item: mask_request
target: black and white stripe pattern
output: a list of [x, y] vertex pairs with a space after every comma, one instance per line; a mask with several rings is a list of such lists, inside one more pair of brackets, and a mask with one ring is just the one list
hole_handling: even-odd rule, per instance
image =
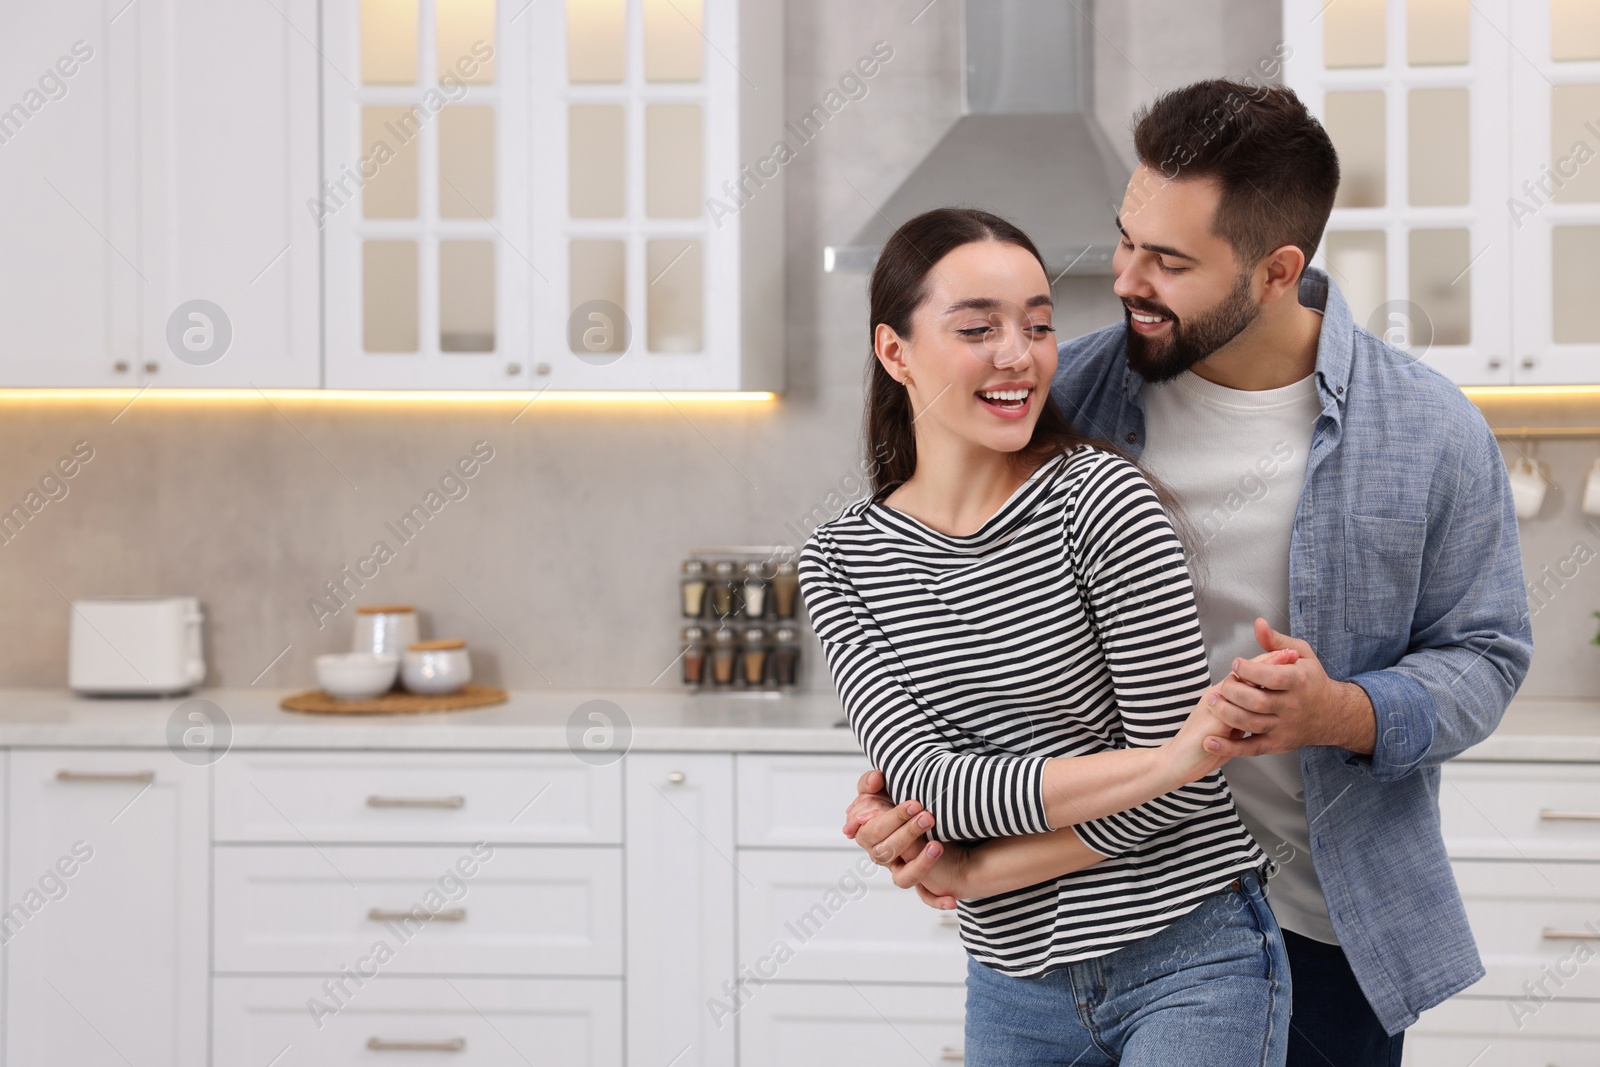
[[[915, 797], [935, 815], [937, 837], [957, 843], [1049, 831], [1041, 788], [1047, 759], [1132, 746], [1157, 746], [1175, 733], [1210, 680], [1194, 597], [1180, 543], [1150, 484], [1131, 462], [1087, 445], [1047, 460], [980, 529], [965, 537], [947, 536], [868, 498], [819, 527], [801, 551], [799, 573], [804, 599], [855, 735], [873, 764], [884, 772], [896, 803]], [[1084, 842], [1109, 858], [1086, 870], [1026, 889], [961, 904], [963, 940], [972, 956], [1004, 973], [1032, 977], [1154, 934], [1266, 858], [1235, 813], [1219, 771], [1141, 806], [1076, 825]]]

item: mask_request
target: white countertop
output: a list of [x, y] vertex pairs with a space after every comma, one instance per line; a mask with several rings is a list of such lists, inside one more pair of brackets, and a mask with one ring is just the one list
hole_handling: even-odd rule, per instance
[[[578, 744], [583, 731], [597, 724], [578, 709], [595, 700], [617, 727], [632, 729], [627, 750], [769, 752], [859, 754], [852, 732], [835, 724], [843, 720], [842, 707], [833, 692], [760, 695], [703, 693], [663, 690], [518, 690], [506, 704], [465, 711], [414, 715], [319, 715], [285, 711], [278, 706], [288, 690], [201, 690], [181, 698], [86, 698], [58, 689], [0, 689], [0, 747], [163, 747], [180, 744], [183, 730], [193, 725], [181, 705], [194, 700], [210, 701], [226, 714], [231, 747], [262, 749], [560, 750]], [[1496, 734], [1461, 757], [1468, 760], [1507, 761], [1600, 762], [1600, 701], [1514, 700]]]
[[833, 724], [843, 720], [843, 710], [834, 693], [754, 694], [693, 693], [688, 691], [558, 689], [513, 691], [507, 703], [472, 710], [419, 714], [310, 714], [284, 710], [278, 705], [292, 690], [199, 690], [180, 698], [92, 698], [52, 689], [0, 689], [0, 747], [167, 747], [169, 731], [177, 745], [191, 723], [186, 702], [207, 700], [225, 713], [232, 747], [268, 749], [334, 749], [559, 750], [580, 743], [583, 731], [601, 724], [578, 709], [594, 700], [616, 731], [632, 730], [625, 750], [860, 753], [851, 731]]

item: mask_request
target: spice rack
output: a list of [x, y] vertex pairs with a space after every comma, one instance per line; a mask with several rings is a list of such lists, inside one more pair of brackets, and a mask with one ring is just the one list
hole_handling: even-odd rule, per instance
[[738, 693], [794, 691], [799, 677], [800, 642], [803, 625], [797, 570], [798, 551], [791, 546], [722, 546], [690, 549], [680, 566], [679, 595], [682, 649], [680, 679], [685, 686], [698, 691]]

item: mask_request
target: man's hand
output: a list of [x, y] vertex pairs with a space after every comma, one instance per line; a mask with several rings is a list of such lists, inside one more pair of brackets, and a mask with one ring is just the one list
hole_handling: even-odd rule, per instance
[[1262, 656], [1251, 660], [1235, 659], [1230, 676], [1217, 686], [1212, 711], [1222, 723], [1251, 735], [1240, 739], [1218, 738], [1217, 754], [1232, 757], [1288, 752], [1309, 745], [1331, 745], [1366, 754], [1373, 753], [1375, 742], [1375, 713], [1365, 691], [1355, 684], [1331, 680], [1308, 643], [1273, 630], [1263, 618], [1255, 619], [1255, 632], [1258, 643], [1265, 651], [1294, 650], [1299, 656], [1293, 664], [1264, 663]]
[[933, 817], [914, 799], [896, 807], [887, 793], [884, 778], [880, 771], [872, 769], [862, 775], [858, 782], [858, 795], [847, 810], [843, 832], [865, 850], [879, 866], [886, 866], [896, 857], [907, 862], [914, 860], [923, 849], [926, 832], [933, 824]]
[[895, 806], [888, 794], [882, 772], [872, 768], [858, 780], [858, 796], [848, 807], [843, 832], [869, 853], [875, 863], [889, 870], [896, 884], [903, 889], [914, 886], [923, 902], [936, 909], [947, 910], [956, 908], [955, 892], [967, 850], [927, 841], [926, 834], [933, 825], [933, 816], [914, 800]]

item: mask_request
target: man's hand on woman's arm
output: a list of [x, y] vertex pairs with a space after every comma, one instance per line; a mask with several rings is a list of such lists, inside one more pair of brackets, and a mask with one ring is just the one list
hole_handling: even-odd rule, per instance
[[[843, 833], [857, 842], [880, 865], [888, 868], [901, 888], [916, 885], [924, 903], [943, 908], [954, 907], [954, 900], [984, 896], [1023, 887], [1084, 868], [1106, 857], [1087, 846], [1070, 825], [1052, 832], [1001, 839], [968, 849], [928, 840], [934, 817], [913, 799], [896, 806], [887, 792], [883, 773], [873, 768], [858, 779], [858, 795], [847, 810]], [[1226, 742], [1235, 742], [1243, 735], [1216, 717], [1209, 699], [1216, 687], [1204, 693], [1177, 734], [1156, 749], [1121, 750], [1151, 761], [1150, 775], [1171, 788], [1196, 781], [1223, 765], [1229, 757]], [[1296, 650], [1281, 650], [1259, 655], [1254, 662], [1291, 666], [1299, 656]], [[1048, 791], [1055, 771], [1066, 772], [1084, 756], [1050, 761], [1044, 785]], [[1134, 802], [1140, 803], [1162, 794], [1153, 793]]]

